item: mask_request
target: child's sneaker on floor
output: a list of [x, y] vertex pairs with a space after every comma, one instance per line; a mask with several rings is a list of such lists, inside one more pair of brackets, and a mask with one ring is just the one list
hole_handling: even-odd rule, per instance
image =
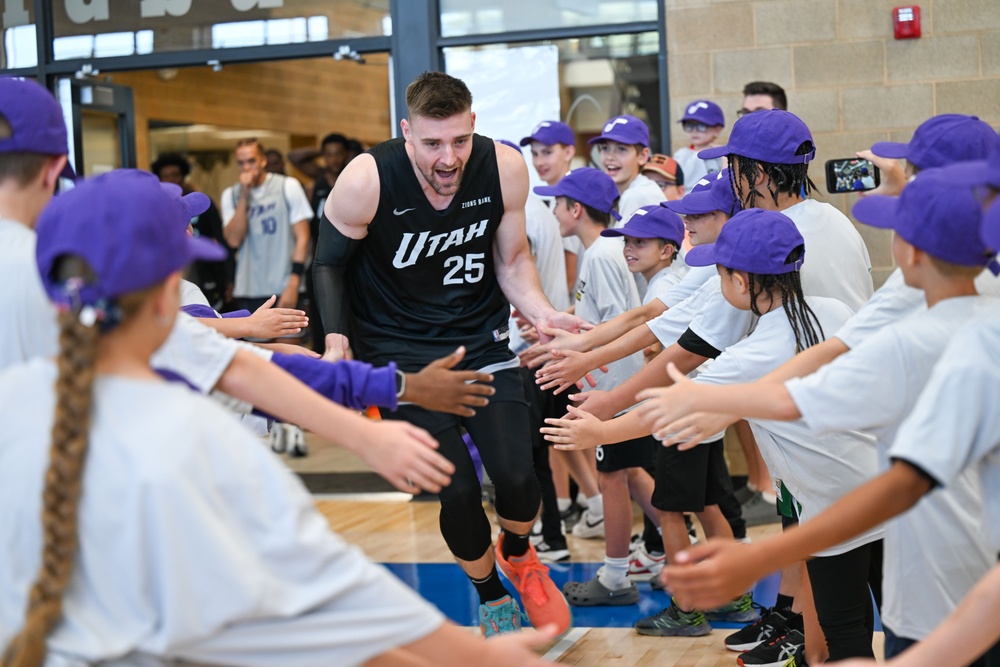
[[543, 562], [562, 562], [570, 560], [570, 552], [565, 544], [552, 546], [543, 540], [535, 544], [535, 549], [538, 555], [539, 560]]
[[603, 538], [605, 534], [604, 531], [604, 515], [596, 517], [587, 508], [583, 513], [580, 519], [574, 526], [572, 530], [572, 534], [577, 537], [587, 539]]
[[740, 655], [737, 659], [737, 663], [743, 667], [784, 667], [789, 660], [793, 660], [792, 665], [797, 664], [794, 660], [804, 645], [804, 635], [799, 630], [789, 630], [788, 632], [760, 645], [756, 648]]
[[639, 634], [655, 636], [703, 636], [711, 633], [712, 627], [701, 612], [696, 610], [688, 612], [680, 610], [672, 601], [669, 606], [654, 615], [636, 622], [634, 627]]
[[637, 582], [645, 582], [657, 578], [662, 570], [665, 563], [665, 554], [661, 554], [657, 556], [651, 555], [647, 552], [644, 545], [640, 545], [636, 550], [632, 552], [629, 562], [629, 566], [628, 573], [631, 580]]
[[530, 546], [524, 556], [512, 557], [508, 561], [503, 555], [502, 546], [505, 535], [501, 534], [495, 549], [496, 564], [518, 591], [527, 616], [533, 626], [538, 629], [550, 624], [557, 626], [557, 634], [561, 635], [570, 629], [572, 622], [571, 613], [566, 599], [550, 578], [548, 568], [540, 562], [534, 546]]
[[797, 623], [801, 624], [801, 615], [785, 610], [762, 608], [760, 617], [756, 621], [729, 635], [725, 640], [726, 648], [733, 651], [749, 651], [763, 643], [783, 634]]
[[705, 616], [710, 621], [729, 622], [740, 623], [753, 621], [759, 617], [759, 612], [753, 603], [752, 592], [746, 592], [738, 598], [718, 608], [706, 611]]
[[479, 605], [479, 618], [480, 630], [484, 637], [489, 637], [501, 634], [516, 632], [521, 629], [521, 617], [523, 613], [517, 603], [509, 594], [502, 598]]

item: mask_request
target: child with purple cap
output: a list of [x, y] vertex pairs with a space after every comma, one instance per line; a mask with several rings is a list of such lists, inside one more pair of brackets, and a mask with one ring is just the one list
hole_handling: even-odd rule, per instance
[[[613, 179], [621, 197], [617, 208], [622, 220], [628, 220], [637, 209], [643, 206], [657, 204], [665, 199], [665, 195], [658, 185], [640, 172], [650, 157], [650, 140], [648, 126], [637, 117], [629, 115], [621, 115], [609, 119], [602, 128], [601, 134], [589, 140], [590, 145], [596, 145], [603, 170]], [[614, 222], [611, 227], [617, 226]]]
[[[804, 296], [799, 273], [806, 255], [805, 241], [790, 219], [778, 212], [754, 209], [737, 213], [723, 228], [715, 244], [697, 246], [688, 254], [691, 265], [717, 265], [724, 296], [734, 307], [752, 311], [760, 318], [752, 334], [728, 348], [692, 382], [678, 375], [673, 379], [684, 386], [711, 387], [744, 382], [763, 377], [786, 359], [823, 339], [824, 330], [832, 330], [849, 317], [850, 309], [836, 299]], [[793, 490], [794, 500], [790, 509], [805, 522], [876, 471], [876, 461], [871, 438], [856, 432], [840, 432], [818, 437], [808, 432], [804, 425], [749, 421], [772, 475]], [[809, 568], [818, 610], [848, 608], [856, 615], [820, 616], [833, 658], [871, 655], [872, 626], [868, 562], [880, 559], [880, 530], [873, 530], [851, 542], [817, 553]], [[709, 626], [691, 606], [674, 601], [667, 609], [636, 624], [640, 633], [666, 634], [678, 626], [695, 635]], [[659, 416], [672, 398], [682, 390], [673, 388], [641, 391], [638, 399], [650, 399], [635, 410], [659, 438], [666, 436]], [[671, 478], [660, 476], [659, 466], [654, 502], [660, 510], [674, 509], [656, 504]], [[800, 632], [790, 631], [788, 641], [799, 645]], [[873, 589], [878, 600], [880, 589], [876, 580]], [[733, 540], [723, 540], [720, 544], [733, 545]]]
[[531, 650], [552, 638], [553, 628], [488, 643], [450, 624], [414, 592], [333, 534], [303, 486], [218, 405], [177, 385], [163, 382], [150, 365], [151, 355], [170, 335], [177, 315], [180, 271], [194, 259], [219, 260], [227, 254], [219, 245], [185, 235], [180, 224], [188, 212], [180, 200], [161, 189], [156, 177], [121, 169], [87, 181], [55, 200], [42, 214], [38, 224], [37, 269], [49, 298], [60, 309], [60, 347], [57, 361], [39, 357], [0, 374], [0, 395], [7, 414], [0, 444], [0, 494], [4, 515], [0, 528], [3, 543], [23, 547], [5, 552], [0, 617], [23, 620], [0, 629], [5, 666], [73, 663], [129, 665], [180, 661], [239, 665], [356, 664], [388, 654], [397, 660], [437, 664], [544, 664]]
[[686, 107], [680, 122], [690, 144], [675, 151], [674, 158], [681, 167], [688, 182], [696, 182], [704, 177], [721, 171], [726, 165], [722, 157], [703, 158], [698, 155], [699, 151], [716, 146], [716, 142], [725, 125], [724, 114], [720, 106], [709, 100], [695, 100]]
[[[622, 242], [602, 237], [601, 233], [618, 214], [614, 209], [619, 194], [615, 182], [608, 174], [593, 168], [580, 168], [572, 171], [554, 186], [541, 186], [534, 189], [537, 194], [556, 197], [555, 213], [564, 236], [572, 234], [580, 238], [585, 248], [577, 283], [575, 313], [592, 324], [599, 324], [639, 305], [638, 293], [622, 252]], [[652, 463], [652, 446], [648, 440], [639, 440], [615, 448], [615, 454], [606, 456], [599, 450], [597, 457], [597, 468], [603, 499], [603, 511], [606, 554], [604, 570], [598, 578], [583, 584], [570, 582], [562, 589], [571, 605], [611, 604], [633, 604], [638, 601], [638, 592], [628, 577], [631, 516], [630, 488], [638, 490], [632, 496], [652, 514], [648, 501], [651, 481], [643, 469]], [[608, 365], [607, 372], [595, 371], [595, 385], [600, 388], [614, 387], [637, 371], [642, 364], [642, 355], [638, 353]]]
[[[997, 309], [996, 299], [977, 296], [974, 280], [993, 254], [979, 237], [981, 209], [969, 190], [957, 189], [944, 178], [955, 168], [925, 170], [896, 198], [880, 196], [866, 198], [855, 205], [854, 215], [865, 224], [894, 229], [893, 252], [907, 284], [923, 293], [928, 309], [889, 325], [813, 375], [787, 381], [772, 374], [752, 384], [716, 389], [694, 388], [686, 383], [668, 393], [682, 402], [659, 414], [658, 425], [690, 435], [683, 421], [671, 423], [673, 417], [706, 406], [760, 419], [801, 420], [812, 433], [828, 433], [844, 429], [861, 429], [876, 435], [884, 476], [852, 493], [794, 533], [757, 544], [749, 550], [716, 550], [711, 557], [714, 567], [739, 566], [723, 591], [716, 577], [698, 579], [704, 593], [723, 595], [760, 574], [810, 550], [827, 547], [877, 525], [907, 508], [943, 479], [935, 467], [924, 462], [964, 440], [948, 434], [906, 429], [924, 402], [920, 390], [939, 373], [936, 368], [950, 341]], [[885, 523], [884, 602], [881, 612], [886, 634], [887, 659], [928, 635], [995, 562], [996, 546], [990, 546], [982, 532], [982, 491], [973, 470], [950, 470], [946, 484], [907, 513]], [[690, 593], [689, 577], [705, 573], [676, 570], [675, 593]], [[953, 426], [951, 407], [944, 401], [934, 403], [934, 413]], [[956, 451], [954, 462], [965, 457]], [[980, 356], [976, 363], [989, 366]], [[781, 554], [775, 560], [764, 554]]]

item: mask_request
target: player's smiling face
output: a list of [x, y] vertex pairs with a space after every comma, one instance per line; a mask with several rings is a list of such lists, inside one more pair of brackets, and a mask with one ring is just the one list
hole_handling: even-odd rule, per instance
[[444, 119], [438, 119], [415, 116], [410, 119], [404, 119], [401, 124], [406, 141], [411, 147], [416, 168], [426, 184], [440, 197], [451, 197], [457, 192], [460, 186], [464, 168], [471, 154], [475, 115], [470, 110]]
[[626, 235], [624, 239], [623, 254], [630, 272], [635, 273], [645, 272], [655, 267], [665, 258], [666, 244], [662, 243], [659, 239], [639, 238]]
[[615, 182], [621, 192], [634, 180], [648, 159], [649, 149], [645, 147], [621, 143], [609, 140], [605, 140], [597, 144], [602, 166]]

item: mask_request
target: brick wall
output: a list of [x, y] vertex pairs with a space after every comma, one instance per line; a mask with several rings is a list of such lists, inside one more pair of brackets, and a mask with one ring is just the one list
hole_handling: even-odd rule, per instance
[[[790, 108], [812, 128], [818, 149], [810, 176], [825, 191], [818, 196], [848, 212], [856, 195], [826, 195], [822, 165], [828, 159], [848, 156], [881, 140], [908, 141], [917, 125], [936, 113], [975, 114], [995, 127], [1000, 127], [1000, 3], [996, 0], [920, 0], [923, 38], [896, 41], [892, 35], [891, 9], [904, 3], [900, 0], [666, 0], [671, 118], [679, 118], [684, 106], [693, 99], [706, 98], [721, 104], [730, 127], [741, 102], [743, 84], [753, 80], [775, 81], [787, 90]], [[889, 233], [859, 226], [870, 250], [877, 285], [892, 270]], [[684, 142], [683, 132], [673, 132], [675, 149]]]

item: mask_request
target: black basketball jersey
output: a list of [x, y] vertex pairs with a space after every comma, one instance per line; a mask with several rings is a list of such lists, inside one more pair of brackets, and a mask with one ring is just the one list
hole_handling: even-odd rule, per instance
[[506, 333], [510, 307], [498, 284], [494, 270], [493, 241], [504, 211], [494, 141], [474, 134], [471, 155], [464, 169], [460, 187], [449, 206], [440, 211], [434, 209], [424, 194], [401, 139], [389, 140], [369, 150], [376, 162], [381, 186], [378, 210], [358, 251], [352, 259], [349, 286], [353, 319], [351, 341], [358, 358], [380, 365], [393, 360], [404, 370], [413, 371], [465, 344], [468, 351], [461, 368], [478, 368], [510, 359]]

